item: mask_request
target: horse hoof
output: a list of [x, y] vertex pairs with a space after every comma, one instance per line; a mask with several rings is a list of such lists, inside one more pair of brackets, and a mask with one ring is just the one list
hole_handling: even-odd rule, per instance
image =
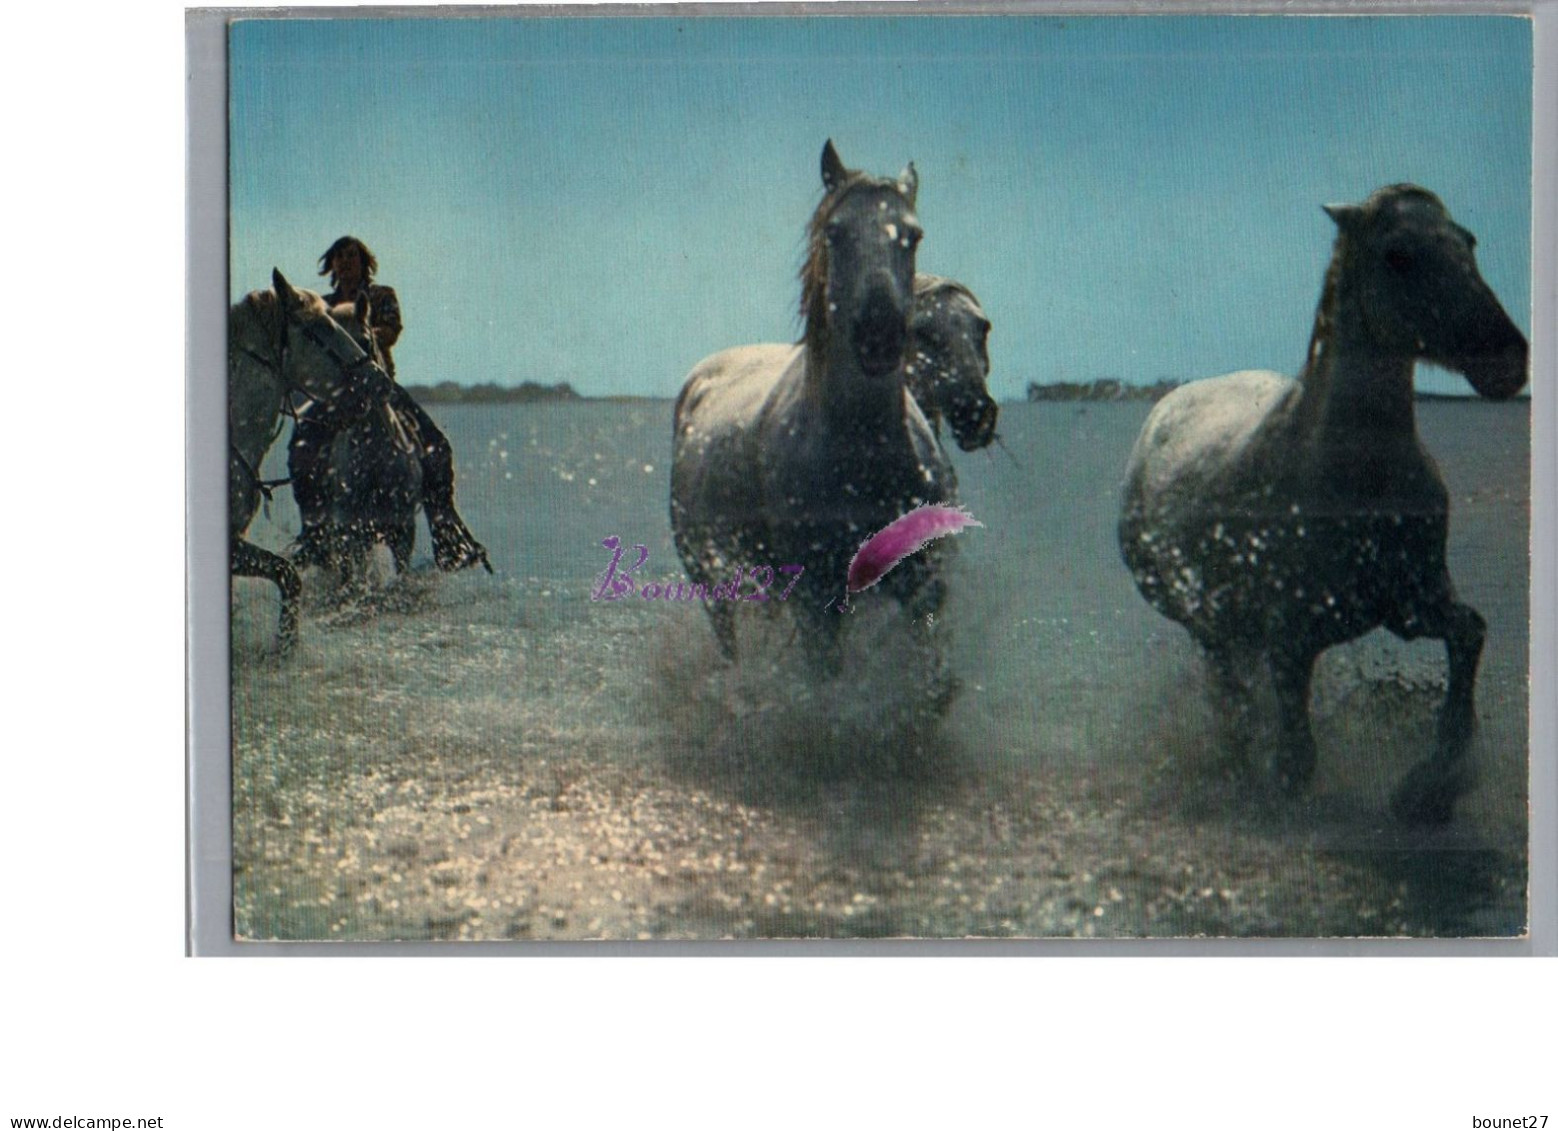
[[493, 572], [485, 548], [479, 545], [475, 545], [446, 550], [436, 556], [435, 563], [442, 572], [456, 572], [479, 565], [484, 566], [489, 574]]
[[1453, 819], [1453, 808], [1457, 793], [1442, 783], [1417, 784], [1413, 776], [1393, 794], [1390, 807], [1392, 815], [1398, 822], [1411, 827], [1439, 827], [1447, 824]]
[[1414, 767], [1393, 793], [1390, 806], [1392, 815], [1403, 824], [1420, 827], [1441, 826], [1452, 820], [1455, 801], [1470, 790], [1476, 780], [1475, 765], [1464, 760], [1448, 766], [1436, 760], [1428, 760]]
[[480, 565], [485, 567], [489, 573], [493, 573], [486, 548], [475, 539], [463, 522], [456, 516], [441, 513], [428, 515], [428, 519], [433, 545], [435, 566], [442, 572], [454, 572]]

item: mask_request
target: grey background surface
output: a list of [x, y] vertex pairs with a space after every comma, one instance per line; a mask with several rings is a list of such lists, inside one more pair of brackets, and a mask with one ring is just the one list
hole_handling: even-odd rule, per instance
[[[226, 27], [233, 18], [345, 15], [379, 18], [465, 15], [482, 18], [537, 14], [537, 10], [445, 8], [194, 10], [186, 20], [188, 139], [186, 522], [187, 596], [188, 952], [200, 956], [357, 955], [513, 956], [518, 955], [1200, 955], [1558, 955], [1558, 702], [1554, 700], [1558, 559], [1554, 493], [1558, 490], [1558, 399], [1553, 395], [1558, 366], [1553, 337], [1558, 319], [1558, 0], [1530, 4], [1342, 4], [1295, 6], [1275, 3], [935, 5], [933, 11], [1013, 11], [1127, 14], [1151, 9], [1190, 13], [1532, 13], [1535, 25], [1532, 421], [1533, 464], [1532, 538], [1531, 933], [1525, 940], [1038, 941], [886, 942], [327, 944], [235, 944], [232, 935], [229, 733], [228, 580], [225, 523], [225, 315], [227, 287]], [[566, 12], [579, 15], [639, 14], [652, 19], [674, 9], [603, 6]], [[902, 4], [850, 4], [849, 14], [906, 11]], [[806, 6], [763, 5], [744, 14], [805, 13]], [[742, 8], [681, 5], [674, 13], [743, 12]]]

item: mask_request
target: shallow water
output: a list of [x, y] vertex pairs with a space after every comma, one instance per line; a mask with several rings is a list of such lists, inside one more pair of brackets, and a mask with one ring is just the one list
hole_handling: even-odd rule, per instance
[[[959, 535], [953, 595], [942, 618], [963, 690], [944, 720], [931, 717], [903, 675], [915, 661], [897, 614], [864, 599], [851, 623], [847, 676], [818, 686], [803, 669], [786, 622], [742, 609], [743, 663], [718, 664], [702, 610], [678, 602], [591, 602], [607, 534], [650, 547], [644, 577], [679, 578], [667, 517], [671, 404], [647, 403], [433, 407], [457, 450], [460, 509], [489, 550], [498, 574], [436, 575], [423, 530], [416, 570], [363, 607], [337, 608], [312, 576], [300, 647], [285, 663], [273, 659], [274, 593], [250, 580], [234, 582], [235, 884], [239, 935], [260, 938], [676, 938], [794, 936], [1486, 935], [1520, 933], [1525, 920], [1529, 412], [1525, 404], [1423, 403], [1419, 425], [1452, 490], [1451, 566], [1461, 593], [1490, 623], [1479, 693], [1481, 779], [1447, 830], [1408, 833], [1387, 819], [1388, 792], [1429, 744], [1443, 677], [1443, 648], [1377, 634], [1322, 658], [1313, 702], [1321, 759], [1312, 797], [1289, 802], [1225, 771], [1189, 638], [1140, 600], [1114, 546], [1119, 479], [1146, 405], [1007, 405], [999, 429], [1009, 452], [955, 453], [964, 501], [985, 526]], [[281, 548], [297, 525], [286, 491], [251, 530], [258, 543]], [[282, 474], [284, 446], [277, 444], [266, 473]]]

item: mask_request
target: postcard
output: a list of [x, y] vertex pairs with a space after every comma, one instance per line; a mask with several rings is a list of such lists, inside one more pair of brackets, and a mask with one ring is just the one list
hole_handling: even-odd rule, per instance
[[236, 16], [227, 26], [232, 937], [239, 942], [1518, 938], [1528, 931], [1532, 29], [1528, 18], [1482, 15], [1314, 17], [785, 12], [464, 14], [429, 9], [376, 17]]

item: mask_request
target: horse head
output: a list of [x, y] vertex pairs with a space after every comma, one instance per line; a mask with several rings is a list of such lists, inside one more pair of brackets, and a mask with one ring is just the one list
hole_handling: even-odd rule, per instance
[[313, 292], [292, 287], [278, 269], [273, 269], [273, 288], [281, 311], [280, 350], [282, 375], [288, 386], [298, 388], [315, 400], [338, 406], [348, 403], [366, 409], [368, 400], [383, 400], [390, 381], [384, 369], [350, 332], [335, 320], [321, 297]]
[[837, 349], [868, 377], [884, 377], [899, 371], [904, 358], [913, 293], [915, 251], [923, 233], [914, 211], [918, 177], [911, 162], [897, 178], [879, 178], [845, 167], [830, 139], [822, 152], [821, 171], [825, 194], [809, 224], [808, 257], [802, 272], [802, 305], [808, 349], [822, 357]]
[[1479, 273], [1474, 254], [1475, 236], [1454, 222], [1438, 196], [1414, 185], [1400, 184], [1379, 189], [1362, 204], [1325, 206], [1340, 231], [1337, 258], [1343, 265], [1351, 295], [1376, 346], [1420, 358], [1463, 374], [1480, 396], [1505, 400], [1525, 386], [1528, 372], [1528, 343]]
[[952, 280], [929, 275], [915, 276], [915, 302], [910, 326], [911, 358], [906, 374], [909, 390], [927, 416], [935, 419], [945, 414], [958, 445], [967, 452], [988, 446], [994, 439], [999, 407], [986, 388], [990, 365], [987, 343], [991, 324], [971, 290]]

